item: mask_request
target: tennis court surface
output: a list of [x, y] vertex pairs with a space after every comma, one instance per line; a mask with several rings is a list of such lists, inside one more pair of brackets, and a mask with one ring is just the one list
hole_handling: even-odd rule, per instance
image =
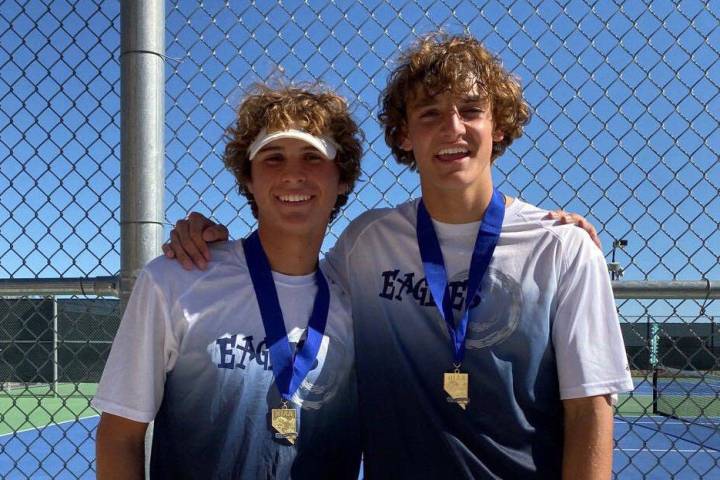
[[719, 434], [720, 310], [720, 115], [720, 0], [618, 2], [575, 1], [337, 1], [169, 2], [162, 0], [2, 0], [0, 14], [0, 479], [93, 478], [96, 412], [89, 407], [135, 277], [146, 261], [159, 254], [160, 238], [168, 239], [171, 226], [194, 209], [227, 226], [233, 238], [243, 237], [256, 228], [256, 217], [237, 189], [236, 175], [222, 167], [226, 128], [233, 124], [239, 100], [253, 83], [300, 85], [319, 82], [347, 98], [353, 117], [364, 131], [362, 178], [328, 231], [322, 250], [326, 254], [353, 219], [370, 209], [393, 207], [422, 195], [419, 175], [405, 164], [396, 162], [377, 116], [383, 108], [378, 101], [401, 52], [431, 31], [470, 35], [480, 40], [519, 81], [533, 118], [493, 166], [493, 184], [506, 194], [547, 210], [561, 208], [584, 215], [597, 229], [613, 287], [627, 359], [638, 388], [621, 398], [615, 415], [615, 472], [618, 479], [720, 479]]
[[[720, 478], [720, 436], [718, 429], [720, 418], [716, 415], [707, 417], [707, 412], [717, 413], [719, 385], [709, 375], [701, 379], [689, 380], [679, 377], [667, 381], [657, 375], [655, 380], [650, 376], [635, 378], [636, 390], [620, 398], [615, 420], [614, 472], [616, 478], [625, 479], [675, 478], [682, 479]], [[31, 387], [21, 391], [6, 391], [0, 398], [0, 412], [4, 412], [0, 422], [0, 479], [40, 479], [44, 478], [75, 479], [94, 479], [95, 433], [99, 416], [89, 405], [89, 400], [96, 389], [94, 384], [62, 384], [54, 394], [48, 387]], [[650, 413], [659, 406], [668, 407], [664, 402], [674, 405], [672, 414], [681, 418]], [[703, 404], [702, 415], [692, 415], [699, 404]], [[653, 390], [660, 394], [653, 403]]]

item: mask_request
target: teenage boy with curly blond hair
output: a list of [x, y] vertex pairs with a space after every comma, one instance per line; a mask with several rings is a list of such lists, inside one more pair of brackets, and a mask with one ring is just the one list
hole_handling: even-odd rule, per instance
[[632, 389], [609, 279], [602, 254], [581, 230], [544, 219], [548, 213], [519, 199], [508, 198], [492, 186], [491, 165], [521, 133], [530, 115], [519, 84], [475, 38], [430, 36], [403, 53], [383, 95], [380, 119], [396, 160], [419, 172], [423, 198], [396, 207], [369, 212], [352, 222], [327, 258], [352, 300], [367, 478], [607, 478], [611, 475], [613, 413], [609, 395]]
[[178, 263], [161, 257], [150, 262], [138, 277], [92, 405], [103, 411], [97, 438], [97, 478], [143, 478], [143, 442], [148, 422], [154, 420], [151, 478], [357, 478], [360, 459], [355, 376], [353, 370], [354, 348], [348, 298], [318, 269], [318, 255], [329, 220], [346, 201], [360, 172], [361, 135], [341, 96], [319, 89], [259, 87], [240, 106], [225, 152], [225, 164], [235, 175], [241, 192], [247, 197], [258, 220], [258, 230], [245, 240], [216, 245], [207, 270], [187, 272]]
[[[327, 258], [329, 269], [351, 298], [366, 478], [410, 478], [597, 479], [610, 477], [612, 460], [613, 394], [633, 389], [603, 254], [582, 231], [548, 218], [548, 213], [519, 199], [509, 198], [494, 188], [490, 166], [521, 133], [530, 115], [519, 84], [476, 39], [466, 36], [428, 35], [402, 54], [384, 92], [380, 116], [387, 142], [397, 161], [419, 172], [422, 197], [394, 208], [369, 211], [350, 223]], [[224, 237], [225, 231], [213, 225], [199, 233], [209, 223], [195, 215], [190, 222], [181, 222], [165, 254], [186, 260], [199, 258], [206, 240]]]

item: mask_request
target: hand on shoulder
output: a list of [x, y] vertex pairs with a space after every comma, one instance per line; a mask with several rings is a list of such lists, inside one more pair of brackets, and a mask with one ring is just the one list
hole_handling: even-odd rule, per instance
[[192, 212], [184, 219], [178, 220], [170, 234], [170, 238], [162, 247], [165, 257], [178, 260], [187, 271], [196, 268], [204, 270], [210, 260], [210, 251], [208, 247], [209, 243], [228, 241], [229, 233], [226, 226], [214, 222], [198, 212]]
[[579, 214], [567, 212], [561, 209], [560, 209], [547, 213], [546, 219], [551, 219], [559, 221], [560, 224], [574, 224], [578, 227], [583, 229], [588, 234], [595, 245], [602, 251], [602, 245], [596, 229], [592, 223]]

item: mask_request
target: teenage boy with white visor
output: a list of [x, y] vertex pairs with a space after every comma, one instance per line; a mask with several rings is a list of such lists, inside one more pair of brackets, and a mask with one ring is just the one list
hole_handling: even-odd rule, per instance
[[328, 223], [346, 201], [360, 172], [361, 134], [343, 99], [333, 92], [317, 89], [259, 87], [242, 102], [223, 157], [257, 218], [259, 228], [245, 240], [213, 245], [213, 260], [204, 271], [185, 271], [177, 262], [161, 257], [150, 262], [138, 277], [92, 405], [103, 412], [97, 435], [97, 471], [99, 479], [143, 477], [144, 454], [143, 443], [148, 422], [155, 420], [150, 466], [151, 478], [357, 478], [360, 461], [353, 337], [348, 298], [318, 268], [318, 255]]

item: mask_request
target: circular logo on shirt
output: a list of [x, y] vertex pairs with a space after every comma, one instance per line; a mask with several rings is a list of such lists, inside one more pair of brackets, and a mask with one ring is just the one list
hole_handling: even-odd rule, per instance
[[[341, 378], [339, 374], [347, 371], [341, 364], [348, 354], [344, 345], [338, 341], [333, 342], [332, 350], [329, 354], [330, 338], [324, 335], [315, 361], [311, 369], [296, 391], [292, 398], [293, 402], [305, 409], [316, 410], [322, 407], [324, 403], [332, 399], [337, 393]], [[288, 338], [291, 344], [304, 341], [304, 329], [294, 328], [288, 334]]]
[[[269, 405], [275, 405], [280, 402], [279, 393], [273, 383], [273, 369], [269, 348], [264, 338], [259, 340], [254, 335], [235, 334], [225, 334], [206, 347], [212, 363], [223, 378], [225, 382], [236, 383], [263, 384], [268, 385]], [[322, 338], [318, 352], [310, 370], [302, 381], [292, 397], [293, 403], [306, 409], [317, 410], [326, 402], [335, 397], [342, 386], [340, 382], [347, 382], [352, 363], [352, 349], [348, 349], [347, 342], [334, 335], [332, 339], [326, 334]], [[301, 348], [305, 341], [305, 329], [295, 327], [287, 335], [291, 351]]]
[[[480, 293], [471, 301], [470, 320], [467, 331], [466, 344], [466, 349], [478, 349], [494, 345], [507, 339], [517, 328], [520, 321], [523, 302], [523, 294], [519, 282], [499, 271], [489, 267], [483, 278]], [[460, 272], [451, 278], [449, 282], [467, 282], [468, 270]], [[461, 315], [459, 308], [455, 312], [457, 321]]]

